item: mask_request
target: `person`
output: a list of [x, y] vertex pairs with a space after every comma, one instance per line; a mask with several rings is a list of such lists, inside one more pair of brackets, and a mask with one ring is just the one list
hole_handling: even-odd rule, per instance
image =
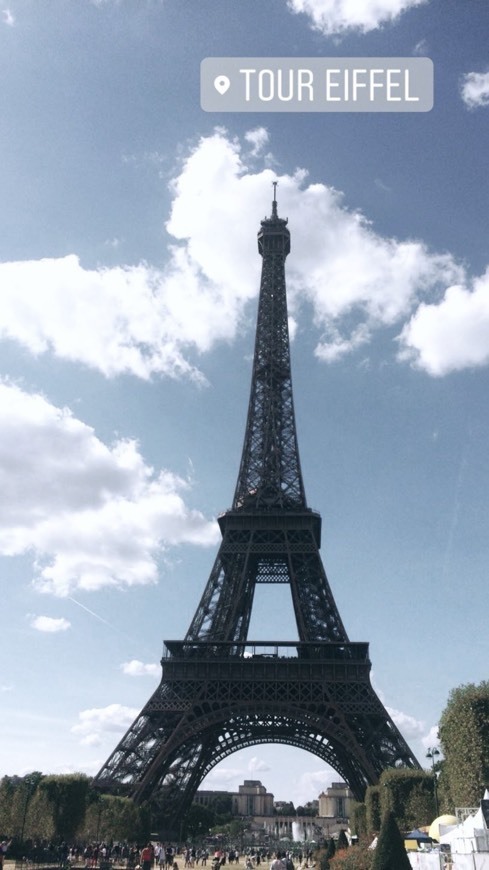
[[282, 859], [282, 853], [277, 851], [275, 859], [271, 862], [270, 866], [270, 870], [286, 870], [284, 861]]
[[5, 856], [10, 845], [12, 841], [3, 840], [0, 844], [0, 870], [3, 868], [4, 860]]
[[151, 870], [154, 855], [153, 850], [152, 844], [148, 843], [141, 851], [140, 856], [140, 863], [143, 870]]

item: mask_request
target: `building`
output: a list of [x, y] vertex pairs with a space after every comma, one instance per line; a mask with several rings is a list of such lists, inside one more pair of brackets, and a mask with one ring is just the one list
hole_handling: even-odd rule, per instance
[[321, 818], [327, 818], [341, 820], [346, 820], [350, 817], [353, 794], [347, 785], [343, 782], [333, 783], [326, 791], [321, 793], [319, 797], [319, 807], [318, 816]]
[[245, 780], [243, 785], [239, 786], [238, 794], [232, 793], [232, 809], [233, 815], [244, 816], [265, 816], [263, 817], [273, 816], [274, 812], [274, 798], [273, 794], [267, 792], [265, 788], [260, 781], [252, 780]]
[[312, 803], [318, 805], [318, 814], [313, 815], [284, 814], [283, 809], [290, 807], [290, 802], [280, 801], [274, 802], [272, 793], [269, 793], [259, 780], [246, 780], [239, 787], [238, 792], [210, 791], [198, 790], [195, 796], [195, 802], [205, 806], [214, 806], [216, 800], [228, 797], [231, 802], [231, 813], [235, 816], [249, 821], [249, 830], [255, 842], [262, 843], [273, 841], [289, 840], [299, 843], [318, 843], [335, 835], [341, 830], [347, 828], [353, 795], [345, 783], [334, 783]]

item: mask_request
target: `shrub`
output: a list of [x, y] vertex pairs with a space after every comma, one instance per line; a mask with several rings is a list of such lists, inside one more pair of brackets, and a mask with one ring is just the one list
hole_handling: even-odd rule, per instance
[[330, 866], [331, 870], [371, 870], [373, 861], [374, 853], [366, 844], [352, 845], [348, 850], [339, 850], [336, 854], [330, 861]]

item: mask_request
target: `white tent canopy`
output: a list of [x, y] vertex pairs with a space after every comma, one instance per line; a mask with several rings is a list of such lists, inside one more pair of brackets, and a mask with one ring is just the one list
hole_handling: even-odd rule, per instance
[[[483, 813], [482, 806], [480, 806], [476, 813], [469, 815], [461, 824], [454, 827], [445, 833], [441, 833], [440, 843], [449, 845], [452, 853], [465, 854], [489, 850], [489, 833]], [[486, 788], [483, 800], [489, 800], [489, 792]]]

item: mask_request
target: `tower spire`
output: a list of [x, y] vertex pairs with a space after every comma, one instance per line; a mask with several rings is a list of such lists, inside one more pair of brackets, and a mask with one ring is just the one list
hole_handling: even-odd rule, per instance
[[287, 221], [278, 217], [275, 180], [272, 217], [262, 220], [258, 236], [258, 248], [262, 258], [262, 267], [251, 388], [243, 449], [232, 509], [257, 511], [294, 510], [306, 508], [306, 499], [300, 464], [293, 400], [285, 273], [285, 260], [290, 251], [290, 233], [287, 227]]

